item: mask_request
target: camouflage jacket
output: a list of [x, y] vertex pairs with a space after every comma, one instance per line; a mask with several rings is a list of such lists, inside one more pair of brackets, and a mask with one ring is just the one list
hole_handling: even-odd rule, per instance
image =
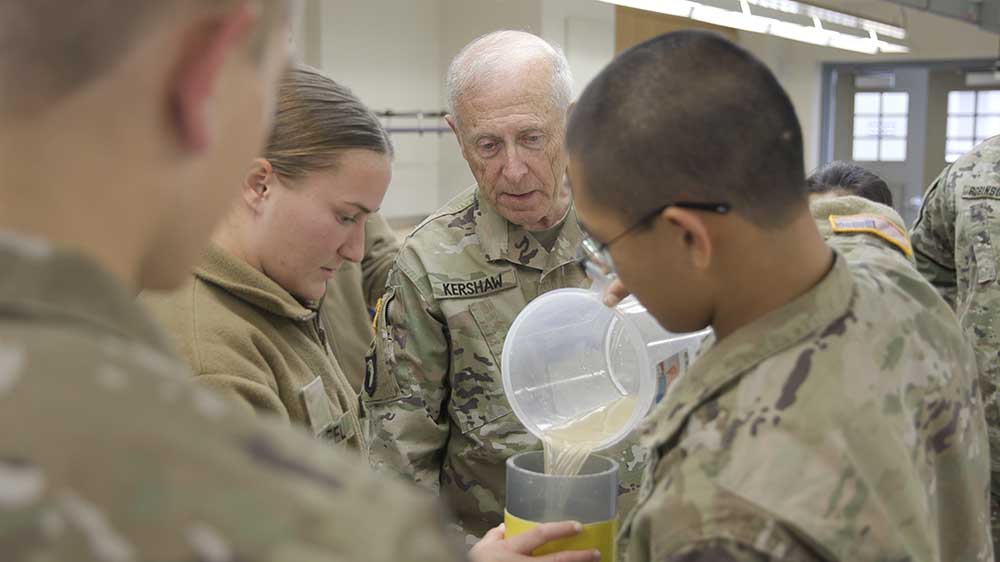
[[180, 290], [167, 294], [143, 293], [142, 300], [164, 325], [193, 371], [197, 382], [232, 398], [249, 412], [255, 411], [274, 415], [308, 429], [312, 435], [329, 443], [362, 450], [357, 397], [330, 348], [320, 313], [299, 303], [293, 296], [263, 273], [217, 246], [210, 245], [190, 281]]
[[45, 243], [0, 234], [0, 428], [0, 551], [3, 562], [146, 562], [186, 560], [264, 562], [460, 560], [445, 535], [435, 508], [403, 487], [371, 476], [369, 467], [290, 428], [243, 414], [212, 392], [194, 384], [180, 361], [171, 355], [162, 335], [118, 282], [87, 259], [52, 248]]
[[[958, 315], [966, 337], [975, 350], [990, 435], [994, 496], [1000, 495], [1000, 279], [997, 268], [1000, 257], [1000, 137], [994, 137], [960, 158], [945, 170], [929, 187], [918, 220], [911, 233], [918, 269], [952, 305]], [[999, 499], [994, 498], [995, 510]]]
[[364, 259], [359, 263], [345, 262], [329, 282], [321, 311], [335, 355], [356, 394], [361, 391], [365, 372], [365, 358], [373, 336], [372, 317], [368, 307], [374, 308], [384, 291], [388, 275], [399, 249], [400, 241], [384, 218], [379, 214], [371, 215], [366, 223]]
[[[540, 448], [540, 441], [528, 433], [513, 414], [504, 393], [499, 365], [505, 335], [517, 314], [538, 295], [557, 288], [586, 286], [586, 278], [575, 263], [576, 249], [583, 236], [572, 209], [550, 254], [526, 230], [505, 220], [472, 187], [426, 220], [404, 241], [377, 314], [376, 333], [363, 395], [372, 466], [405, 475], [432, 491], [439, 492], [457, 516], [464, 531], [478, 537], [503, 520], [506, 459], [518, 452]], [[617, 458], [622, 466], [620, 510], [628, 509], [640, 482], [645, 453], [633, 440], [604, 453]]]
[[[956, 562], [993, 559], [988, 529], [988, 454], [985, 425], [972, 355], [948, 306], [903, 255], [909, 250], [900, 218], [890, 209], [853, 196], [814, 203], [813, 212], [837, 253], [831, 271], [809, 292], [708, 347], [651, 415], [646, 430], [652, 454], [638, 507], [625, 532], [631, 537], [628, 561], [884, 561]], [[892, 243], [856, 227], [861, 223], [888, 234]]]

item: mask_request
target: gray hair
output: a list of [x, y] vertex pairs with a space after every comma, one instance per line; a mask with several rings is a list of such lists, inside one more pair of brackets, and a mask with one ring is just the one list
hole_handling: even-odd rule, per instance
[[543, 57], [550, 62], [552, 71], [552, 94], [553, 100], [559, 108], [567, 110], [572, 98], [573, 77], [567, 59], [560, 48], [531, 33], [511, 30], [500, 30], [481, 36], [464, 47], [454, 58], [448, 68], [446, 85], [448, 100], [448, 112], [457, 117], [456, 110], [460, 97], [469, 89], [484, 80], [495, 76], [498, 71], [508, 70], [528, 60]]

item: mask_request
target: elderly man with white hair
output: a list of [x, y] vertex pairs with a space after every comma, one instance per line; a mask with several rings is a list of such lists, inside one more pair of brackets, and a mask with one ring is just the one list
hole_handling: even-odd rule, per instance
[[[518, 422], [505, 396], [499, 373], [504, 336], [518, 313], [538, 295], [558, 288], [586, 286], [587, 280], [574, 261], [582, 235], [564, 178], [567, 160], [563, 142], [573, 84], [567, 60], [558, 49], [530, 33], [501, 30], [474, 40], [455, 57], [448, 71], [449, 122], [477, 183], [421, 223], [403, 244], [376, 316], [376, 335], [369, 357], [363, 393], [373, 467], [399, 473], [440, 494], [456, 515], [465, 532], [479, 537], [503, 520], [506, 459], [516, 453], [540, 448], [540, 443]], [[612, 451], [622, 465], [621, 508], [627, 509], [637, 488], [646, 452], [632, 442]]]

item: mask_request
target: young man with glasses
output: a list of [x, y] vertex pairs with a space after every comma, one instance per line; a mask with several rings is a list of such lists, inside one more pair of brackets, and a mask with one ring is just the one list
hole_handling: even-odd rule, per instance
[[571, 182], [580, 219], [590, 236], [582, 254], [599, 268], [617, 275], [666, 329], [683, 333], [711, 326], [716, 335], [647, 421], [645, 434], [653, 452], [639, 504], [625, 525], [629, 562], [918, 560], [950, 562], [992, 559], [988, 517], [989, 455], [973, 357], [949, 308], [907, 260], [911, 251], [898, 215], [887, 207], [853, 196], [809, 202], [803, 167], [801, 130], [790, 101], [772, 74], [751, 55], [721, 37], [701, 32], [680, 32], [658, 37], [623, 53], [590, 84], [577, 103], [568, 128]]

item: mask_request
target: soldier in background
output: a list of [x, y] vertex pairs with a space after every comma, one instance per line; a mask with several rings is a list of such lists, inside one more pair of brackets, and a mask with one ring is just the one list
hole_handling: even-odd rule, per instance
[[400, 246], [399, 238], [382, 215], [376, 212], [369, 217], [365, 226], [364, 255], [360, 263], [346, 262], [336, 273], [329, 283], [322, 311], [334, 353], [356, 393], [362, 391], [365, 372], [365, 360], [373, 335], [371, 310], [375, 309], [378, 301], [385, 291], [386, 281]]
[[958, 316], [966, 337], [974, 349], [978, 365], [980, 386], [985, 405], [990, 437], [992, 476], [991, 515], [995, 548], [1000, 545], [1000, 278], [997, 274], [997, 264], [1000, 259], [1000, 145], [1000, 136], [985, 141], [947, 167], [927, 189], [918, 220], [910, 231], [918, 269], [952, 306]]
[[[447, 118], [477, 183], [421, 223], [403, 243], [377, 315], [376, 333], [363, 392], [373, 466], [404, 475], [440, 495], [454, 511], [464, 532], [480, 537], [503, 520], [506, 458], [541, 446], [516, 418], [505, 396], [501, 379], [500, 361], [506, 332], [519, 312], [538, 295], [559, 288], [584, 286], [588, 282], [574, 261], [582, 237], [569, 192], [563, 182], [566, 166], [563, 135], [573, 86], [566, 57], [543, 40], [525, 32], [499, 31], [474, 40], [457, 55], [448, 71], [450, 114]], [[622, 464], [620, 510], [626, 512], [638, 488], [645, 452], [633, 440], [609, 452]]]
[[571, 183], [580, 219], [591, 236], [586, 257], [614, 271], [665, 328], [680, 333], [711, 326], [716, 336], [648, 419], [645, 442], [653, 453], [637, 509], [625, 526], [629, 562], [918, 560], [931, 562], [984, 561], [992, 559], [988, 517], [989, 463], [985, 423], [972, 354], [949, 307], [906, 259], [911, 250], [900, 217], [889, 208], [856, 196], [816, 200], [810, 213], [803, 169], [801, 131], [790, 101], [771, 72], [752, 55], [715, 34], [687, 31], [663, 35], [624, 52], [593, 80], [575, 106], [568, 129]]
[[[369, 468], [292, 430], [246, 416], [206, 389], [198, 388], [133, 297], [140, 289], [170, 289], [183, 281], [216, 224], [237, 195], [232, 180], [261, 149], [273, 111], [276, 81], [287, 64], [289, 1], [189, 0], [66, 2], [59, 0], [6, 0], [0, 8], [0, 222], [0, 427], [0, 548], [4, 562], [184, 560], [231, 561], [460, 560], [446, 538], [436, 508], [399, 485], [369, 476]], [[508, 541], [494, 533], [473, 551], [473, 560], [518, 560], [547, 539], [572, 533], [580, 527], [566, 522]], [[594, 560], [593, 553], [582, 552], [558, 560]]]

